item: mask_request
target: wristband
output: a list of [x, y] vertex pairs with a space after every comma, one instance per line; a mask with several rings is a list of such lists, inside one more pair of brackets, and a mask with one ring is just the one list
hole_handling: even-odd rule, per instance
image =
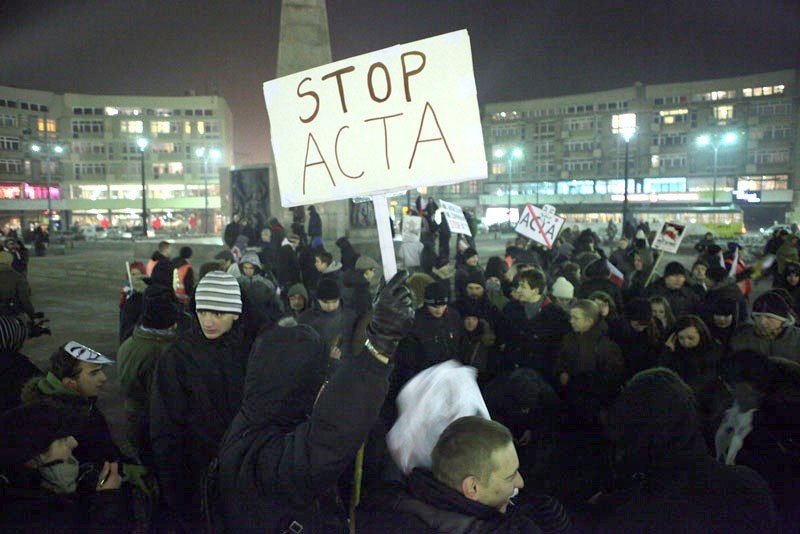
[[378, 351], [372, 344], [369, 339], [367, 339], [364, 346], [372, 355], [383, 363], [388, 365], [389, 358]]

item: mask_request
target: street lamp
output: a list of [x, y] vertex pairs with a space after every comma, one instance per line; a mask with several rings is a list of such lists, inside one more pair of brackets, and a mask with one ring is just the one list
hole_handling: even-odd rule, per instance
[[204, 206], [203, 229], [206, 234], [209, 234], [208, 219], [209, 210], [208, 201], [208, 168], [207, 170], [208, 161], [218, 162], [221, 158], [221, 152], [219, 149], [213, 148], [207, 151], [205, 147], [200, 147], [195, 150], [195, 153], [198, 158], [202, 158], [203, 162], [204, 195]]
[[628, 183], [629, 163], [629, 144], [636, 131], [636, 113], [627, 113], [629, 114], [612, 115], [612, 132], [617, 133], [621, 135], [625, 143], [624, 178], [624, 194], [622, 214], [622, 223], [623, 233], [625, 232], [626, 224], [630, 219], [628, 195], [629, 189]]
[[[52, 212], [51, 189], [51, 183], [52, 177], [50, 161], [50, 156], [51, 152], [60, 155], [63, 153], [63, 148], [59, 145], [52, 145], [52, 150], [46, 150], [45, 154], [46, 156], [47, 171], [46, 175], [47, 179], [48, 225], [48, 233], [52, 233]], [[33, 152], [38, 153], [43, 149], [39, 144], [34, 144], [30, 147]], [[46, 146], [51, 147], [49, 141]]]
[[709, 145], [713, 150], [713, 171], [712, 194], [712, 206], [716, 204], [717, 179], [718, 171], [718, 151], [721, 146], [730, 146], [736, 144], [738, 137], [737, 133], [733, 132], [727, 132], [722, 134], [705, 134], [698, 137], [696, 141], [697, 146], [703, 148]]
[[511, 199], [512, 181], [513, 159], [521, 159], [523, 156], [523, 150], [519, 147], [515, 147], [507, 152], [503, 149], [496, 149], [494, 154], [496, 158], [501, 159], [506, 155], [508, 180], [507, 201], [507, 208], [509, 227], [512, 223], [511, 216]]
[[145, 149], [148, 144], [148, 140], [145, 138], [138, 138], [137, 142], [141, 155], [141, 176], [142, 198], [142, 210], [143, 232], [145, 239], [148, 235], [147, 231], [148, 221], [146, 203], [146, 186], [145, 163]]

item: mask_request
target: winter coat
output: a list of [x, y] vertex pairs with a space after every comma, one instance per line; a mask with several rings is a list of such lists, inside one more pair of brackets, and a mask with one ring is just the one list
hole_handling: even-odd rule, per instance
[[277, 322], [283, 314], [282, 305], [276, 295], [276, 289], [273, 283], [265, 277], [258, 274], [251, 276], [241, 275], [237, 279], [243, 294], [243, 298], [247, 299], [255, 312], [260, 316], [272, 322]]
[[30, 299], [31, 289], [25, 277], [13, 269], [10, 265], [0, 264], [0, 314], [5, 315], [17, 315], [21, 313], [25, 313], [32, 317], [35, 311]]
[[43, 376], [41, 370], [35, 365], [31, 361], [27, 356], [18, 352], [0, 354], [0, 413], [20, 405], [21, 401], [21, 392], [25, 383], [34, 378]]
[[495, 362], [490, 361], [494, 355], [492, 349], [496, 339], [495, 335], [489, 323], [484, 319], [479, 319], [478, 326], [471, 332], [463, 328], [459, 337], [458, 355], [460, 360], [463, 364], [476, 368], [478, 372], [478, 379], [481, 384], [488, 378], [488, 373], [494, 370]]
[[398, 391], [409, 380], [419, 372], [439, 363], [452, 359], [458, 360], [459, 337], [463, 328], [460, 314], [450, 306], [441, 318], [434, 318], [425, 306], [416, 311], [414, 325], [410, 334], [400, 342], [395, 357], [397, 367], [393, 383], [393, 390]]
[[[346, 532], [345, 513], [336, 494], [336, 482], [355, 455], [376, 420], [387, 390], [391, 366], [380, 362], [365, 350], [341, 362], [315, 403], [315, 398], [325, 377], [328, 357], [321, 344], [307, 341], [297, 342], [290, 328], [278, 327], [256, 342], [249, 365], [242, 408], [234, 420], [220, 451], [220, 491], [226, 531], [288, 532], [293, 522], [305, 532]], [[264, 342], [266, 350], [259, 349]]]
[[150, 399], [150, 435], [157, 475], [164, 501], [172, 512], [177, 512], [182, 520], [190, 524], [200, 520], [200, 485], [208, 465], [217, 452], [222, 436], [240, 407], [247, 359], [251, 343], [244, 338], [240, 325], [234, 324], [233, 329], [213, 341], [206, 338], [198, 325], [184, 334], [164, 351], [156, 364]]
[[43, 487], [38, 472], [27, 468], [6, 469], [0, 475], [0, 523], [4, 532], [56, 533], [71, 532], [116, 533], [129, 531], [124, 523], [126, 518], [130, 518], [130, 504], [125, 492], [120, 489], [88, 492], [56, 493]]
[[226, 225], [224, 232], [223, 240], [226, 245], [231, 248], [235, 245], [236, 239], [240, 234], [240, 224], [233, 221]]
[[662, 349], [663, 336], [659, 335], [661, 331], [655, 324], [651, 324], [648, 329], [641, 332], [634, 330], [629, 320], [623, 320], [620, 327], [609, 331], [610, 338], [619, 345], [625, 364], [625, 380], [643, 370], [657, 366], [659, 355]]
[[91, 463], [102, 466], [104, 461], [119, 461], [122, 455], [119, 449], [114, 443], [109, 426], [103, 414], [97, 406], [97, 397], [83, 397], [73, 390], [65, 386], [52, 372], [48, 372], [44, 377], [35, 377], [28, 381], [23, 388], [21, 395], [22, 401], [27, 404], [38, 400], [47, 399], [60, 405], [66, 412], [75, 416], [80, 425], [79, 429], [71, 435], [78, 441], [78, 447], [73, 451], [73, 455], [82, 463]]
[[339, 307], [334, 312], [325, 312], [316, 307], [307, 310], [298, 317], [298, 323], [311, 326], [318, 334], [324, 343], [330, 348], [337, 337], [341, 336], [342, 342], [342, 357], [348, 357], [351, 353], [351, 347], [353, 334], [357, 318], [354, 312], [350, 309], [344, 307], [340, 301]]
[[668, 301], [673, 314], [676, 318], [682, 315], [691, 314], [695, 313], [696, 308], [700, 301], [698, 294], [689, 288], [688, 283], [683, 285], [680, 289], [673, 289], [667, 288], [662, 277], [650, 285], [645, 293], [648, 298], [656, 296], [664, 297]]
[[282, 287], [287, 288], [301, 281], [300, 267], [298, 259], [294, 249], [287, 243], [280, 247], [277, 256], [275, 267], [275, 273]]
[[352, 270], [343, 272], [342, 279], [341, 297], [343, 305], [353, 311], [358, 319], [372, 310], [372, 297], [370, 291], [370, 282], [364, 278], [362, 272]]
[[533, 510], [527, 506], [509, 506], [504, 514], [496, 509], [468, 499], [436, 479], [429, 470], [415, 468], [409, 476], [406, 487], [396, 486], [376, 494], [365, 496], [365, 501], [358, 511], [357, 522], [359, 533], [412, 533], [429, 534], [439, 533], [474, 534], [537, 533], [542, 532], [533, 519]]
[[606, 406], [613, 400], [622, 384], [624, 373], [624, 361], [619, 346], [607, 337], [607, 326], [604, 320], [600, 320], [589, 331], [581, 333], [571, 332], [564, 336], [562, 345], [554, 366], [554, 376], [557, 382], [561, 373], [566, 373], [570, 376], [564, 392], [567, 401], [583, 406], [593, 406], [597, 409]]
[[607, 278], [595, 278], [584, 280], [576, 289], [575, 294], [575, 298], [584, 299], [588, 299], [591, 294], [597, 291], [604, 292], [613, 298], [617, 310], [624, 310], [624, 304], [622, 291], [619, 286]]
[[139, 326], [134, 330], [133, 335], [122, 344], [117, 353], [118, 378], [121, 392], [124, 396], [124, 403], [128, 426], [128, 438], [140, 453], [149, 452], [149, 404], [153, 374], [157, 362], [167, 345], [177, 340], [178, 335], [176, 330], [153, 330]]
[[711, 311], [714, 303], [722, 299], [726, 299], [731, 300], [736, 303], [737, 309], [737, 313], [733, 320], [740, 322], [744, 322], [748, 316], [748, 307], [746, 298], [736, 283], [735, 279], [727, 276], [721, 283], [709, 289], [698, 306], [698, 314], [706, 320], [712, 316]]
[[745, 324], [734, 334], [730, 341], [731, 351], [752, 350], [768, 356], [785, 358], [800, 363], [800, 328], [794, 325], [785, 327], [781, 333], [773, 339], [767, 339], [759, 334], [755, 325], [751, 324]]
[[[503, 312], [506, 328], [505, 334], [500, 335], [499, 342], [506, 344], [506, 354], [516, 366], [532, 368], [538, 371], [549, 380], [552, 379], [553, 365], [562, 343], [562, 338], [572, 330], [569, 321], [569, 314], [564, 308], [552, 303], [545, 297], [542, 301], [540, 311], [531, 319], [527, 319], [524, 305], [515, 300], [510, 300]], [[507, 367], [512, 362], [506, 362]]]
[[341, 255], [342, 271], [350, 271], [355, 269], [355, 265], [360, 255], [354, 248], [347, 238], [341, 237], [334, 243], [340, 248]]
[[313, 205], [308, 208], [309, 213], [308, 230], [308, 235], [313, 238], [313, 237], [322, 236], [322, 221], [320, 216]]

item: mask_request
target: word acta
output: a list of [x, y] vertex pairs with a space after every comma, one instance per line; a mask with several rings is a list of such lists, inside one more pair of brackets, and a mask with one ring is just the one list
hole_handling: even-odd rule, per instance
[[532, 232], [543, 235], [551, 244], [555, 237], [554, 235], [556, 226], [555, 224], [550, 224], [546, 228], [542, 225], [541, 221], [533, 217], [533, 216], [527, 208], [519, 221], [517, 226], [527, 226], [530, 230]]

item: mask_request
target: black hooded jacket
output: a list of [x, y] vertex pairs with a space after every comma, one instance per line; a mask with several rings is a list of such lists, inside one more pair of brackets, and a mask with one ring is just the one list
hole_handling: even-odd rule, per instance
[[302, 325], [293, 327], [279, 327], [266, 333], [255, 342], [249, 363], [242, 407], [233, 421], [220, 451], [220, 487], [226, 531], [288, 532], [287, 528], [294, 522], [302, 526], [304, 532], [346, 532], [343, 512], [336, 495], [336, 482], [351, 461], [376, 420], [388, 388], [388, 377], [392, 367], [379, 361], [365, 350], [342, 362], [315, 400], [329, 368], [327, 352], [313, 329]]
[[239, 409], [241, 404], [246, 365], [250, 344], [245, 338], [237, 321], [231, 330], [219, 338], [212, 340], [206, 338], [197, 324], [166, 349], [157, 361], [150, 398], [150, 434], [159, 483], [166, 503], [186, 521], [198, 521], [200, 512], [200, 483], [209, 463], [215, 456], [224, 433]]

